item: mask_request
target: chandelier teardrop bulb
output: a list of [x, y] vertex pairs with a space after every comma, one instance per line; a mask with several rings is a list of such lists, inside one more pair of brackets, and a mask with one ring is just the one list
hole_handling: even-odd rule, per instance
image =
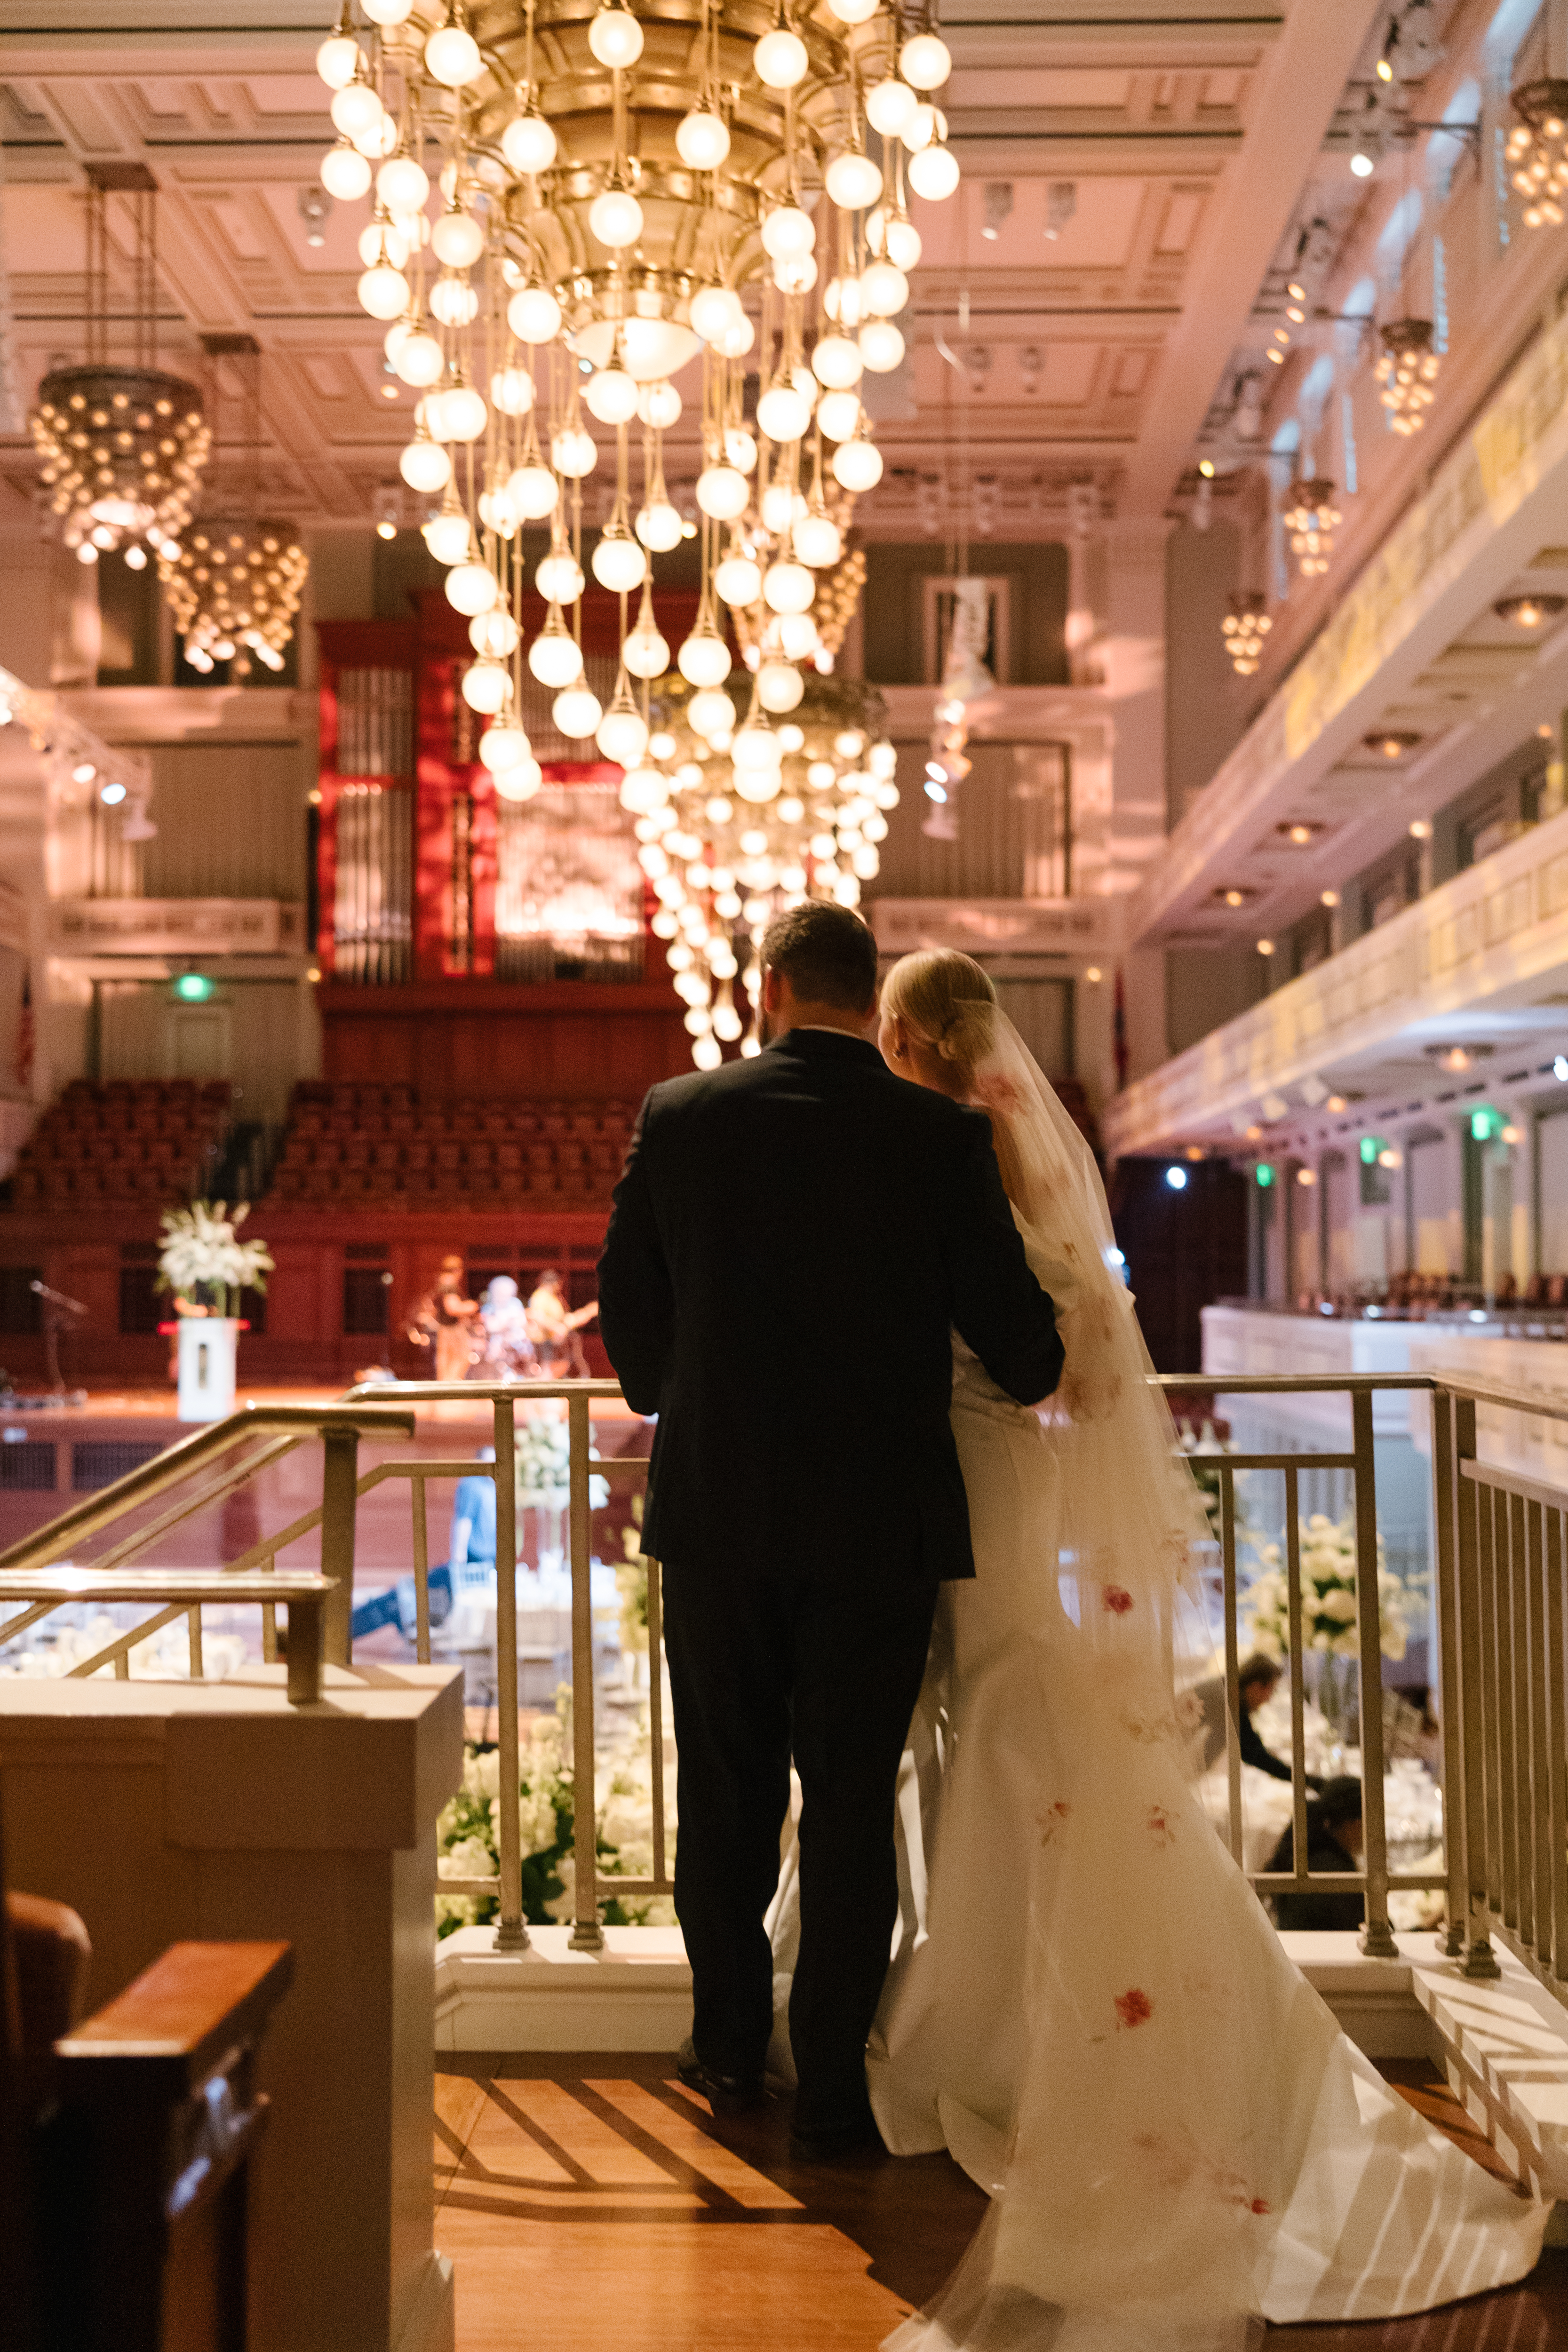
[[717, 566], [713, 575], [714, 589], [721, 601], [729, 607], [745, 607], [755, 604], [762, 594], [763, 578], [761, 568], [752, 558], [737, 552], [725, 557]]
[[597, 62], [615, 70], [625, 70], [636, 64], [644, 48], [644, 35], [640, 22], [625, 6], [610, 5], [601, 8], [589, 23], [589, 46]]
[[751, 318], [742, 310], [717, 345], [723, 356], [731, 359], [742, 358], [752, 348], [756, 339], [756, 329]]
[[484, 230], [473, 215], [458, 207], [448, 210], [432, 226], [431, 247], [437, 259], [449, 268], [459, 269], [471, 268], [479, 259], [484, 249]]
[[696, 486], [697, 502], [704, 513], [716, 520], [732, 520], [743, 512], [750, 497], [745, 477], [728, 466], [710, 465], [700, 474]]
[[469, 324], [477, 314], [479, 306], [478, 292], [465, 275], [442, 274], [431, 289], [429, 298], [431, 312], [439, 322], [450, 329]]
[[694, 732], [707, 741], [730, 735], [733, 730], [737, 713], [732, 698], [721, 688], [707, 688], [694, 694], [688, 709], [689, 721]]
[[730, 131], [719, 114], [701, 107], [687, 113], [677, 126], [676, 143], [680, 159], [692, 170], [710, 171], [718, 169], [728, 157], [731, 144]]
[[900, 364], [905, 352], [904, 339], [899, 328], [888, 318], [875, 318], [868, 321], [859, 331], [858, 344], [866, 367], [873, 373], [889, 373]]
[[558, 142], [553, 129], [537, 110], [531, 109], [515, 116], [501, 133], [502, 154], [515, 172], [535, 175], [547, 170], [555, 163]]
[[879, 135], [888, 139], [898, 139], [909, 126], [919, 102], [915, 90], [905, 81], [895, 76], [890, 76], [870, 88], [865, 98], [865, 111], [868, 120]]
[[531, 798], [540, 791], [542, 782], [542, 769], [537, 761], [528, 758], [494, 777], [495, 790], [500, 799], [512, 803], [521, 803]]
[[764, 709], [775, 714], [784, 714], [796, 708], [804, 697], [805, 683], [800, 671], [790, 662], [774, 660], [763, 662], [757, 672], [757, 693]]
[[854, 26], [868, 22], [876, 14], [879, 0], [831, 0], [833, 12], [844, 24]]
[[644, 218], [641, 205], [629, 191], [610, 187], [595, 198], [589, 211], [588, 223], [592, 235], [609, 250], [619, 251], [634, 246], [644, 232]]
[[630, 593], [642, 585], [647, 571], [647, 558], [641, 546], [624, 525], [606, 529], [595, 547], [590, 561], [593, 574], [601, 586], [614, 593]]
[[468, 617], [489, 611], [500, 600], [500, 587], [489, 569], [480, 562], [470, 561], [457, 565], [447, 575], [445, 584], [446, 600], [458, 612]]
[[463, 676], [461, 688], [463, 699], [470, 708], [482, 714], [494, 715], [501, 710], [510, 697], [511, 683], [509, 672], [498, 664], [481, 660], [472, 664]]
[[396, 319], [407, 306], [409, 296], [408, 281], [401, 270], [384, 261], [364, 271], [359, 278], [357, 289], [359, 302], [371, 317], [386, 321]]
[[516, 468], [508, 480], [508, 490], [522, 520], [542, 520], [554, 511], [560, 494], [557, 478], [551, 469], [538, 463]]
[[691, 329], [703, 341], [711, 344], [719, 344], [744, 315], [739, 296], [731, 289], [714, 285], [700, 288], [691, 299], [689, 312]]
[[917, 90], [927, 91], [939, 88], [948, 80], [952, 70], [951, 54], [943, 41], [934, 34], [923, 31], [905, 41], [900, 52], [900, 68], [904, 80]]
[[320, 165], [319, 174], [322, 187], [338, 201], [357, 201], [368, 192], [372, 180], [372, 168], [368, 159], [362, 155], [345, 139], [328, 152]]
[[644, 507], [637, 515], [635, 526], [637, 536], [645, 547], [654, 553], [669, 552], [679, 543], [684, 535], [684, 522], [679, 511], [666, 500]]
[[842, 531], [826, 513], [809, 513], [795, 521], [792, 533], [794, 551], [801, 562], [819, 571], [829, 568], [840, 560], [843, 551]]
[[860, 278], [861, 299], [866, 314], [879, 318], [893, 318], [907, 306], [910, 297], [909, 281], [903, 271], [888, 259], [875, 259], [868, 263]]
[[654, 624], [649, 611], [645, 616], [640, 616], [637, 625], [623, 642], [622, 657], [626, 669], [635, 677], [647, 680], [663, 676], [668, 667], [670, 654], [668, 644]]
[[451, 461], [445, 448], [428, 438], [417, 438], [405, 448], [400, 457], [399, 468], [403, 479], [408, 487], [422, 494], [433, 494], [442, 489], [452, 478]]
[[772, 384], [760, 397], [757, 409], [757, 420], [762, 432], [781, 447], [798, 439], [809, 429], [813, 404], [790, 383]]
[[560, 733], [574, 740], [584, 740], [595, 734], [603, 716], [602, 705], [590, 688], [584, 684], [568, 686], [556, 695], [552, 706], [553, 721]]
[[785, 204], [777, 207], [767, 215], [763, 224], [761, 234], [764, 250], [777, 261], [811, 254], [815, 247], [816, 230], [810, 215], [798, 206]]
[[469, 642], [478, 655], [492, 659], [509, 659], [520, 641], [521, 633], [518, 624], [502, 606], [470, 619], [468, 629]]
[[697, 688], [718, 688], [729, 675], [731, 665], [729, 647], [715, 629], [710, 625], [693, 631], [681, 645], [678, 656], [678, 666], [682, 676]]
[[836, 450], [832, 463], [833, 475], [842, 487], [858, 495], [869, 491], [880, 480], [883, 471], [883, 460], [880, 453], [871, 443], [857, 439], [847, 439]]
[[636, 411], [641, 420], [654, 430], [668, 431], [678, 423], [683, 409], [682, 397], [677, 387], [667, 380], [638, 385]]
[[770, 566], [763, 578], [763, 596], [770, 609], [778, 614], [799, 614], [808, 609], [816, 594], [816, 583], [809, 569], [798, 562], [780, 560]]
[[559, 604], [552, 604], [543, 627], [530, 647], [527, 658], [531, 674], [546, 688], [559, 690], [568, 687], [583, 674], [583, 659], [579, 646], [566, 628]]
[[826, 394], [816, 406], [816, 421], [825, 438], [834, 442], [847, 443], [857, 433], [860, 417], [860, 404], [858, 394], [851, 390], [835, 390]]
[[507, 311], [508, 324], [520, 341], [531, 346], [543, 346], [552, 341], [560, 330], [562, 314], [556, 299], [547, 289], [535, 285], [525, 287], [510, 298]]
[[847, 390], [859, 381], [864, 363], [858, 345], [847, 336], [833, 334], [819, 338], [812, 356], [812, 367], [821, 384], [828, 390]]
[[427, 37], [424, 51], [425, 63], [433, 79], [448, 89], [461, 89], [478, 78], [484, 69], [482, 55], [473, 37], [454, 18], [437, 29]]
[[629, 421], [637, 413], [638, 389], [632, 377], [617, 366], [596, 371], [588, 380], [583, 393], [584, 404], [597, 421], [611, 426], [617, 426]]
[[743, 475], [749, 476], [755, 470], [758, 460], [758, 448], [754, 436], [743, 426], [731, 426], [726, 429], [724, 436], [724, 454], [727, 463]]
[[931, 144], [910, 157], [907, 169], [909, 184], [915, 193], [929, 201], [942, 201], [952, 194], [959, 184], [960, 168], [950, 149], [944, 145]]
[[816, 653], [821, 639], [816, 625], [809, 613], [779, 616], [777, 626], [780, 651], [790, 662], [799, 662]]
[[440, 342], [434, 336], [416, 329], [402, 337], [393, 361], [394, 371], [402, 382], [413, 388], [426, 390], [437, 382], [444, 370], [445, 358]]
[[907, 218], [901, 215], [893, 215], [888, 220], [883, 239], [886, 259], [907, 275], [918, 266], [921, 257], [922, 247], [920, 234]]
[[768, 88], [780, 90], [795, 89], [805, 78], [809, 67], [809, 57], [805, 42], [794, 32], [780, 26], [764, 35], [757, 43], [752, 59], [759, 79]]
[[637, 769], [647, 747], [648, 727], [628, 699], [618, 696], [599, 721], [595, 732], [596, 744], [604, 758], [627, 771]]
[[598, 456], [597, 446], [584, 430], [578, 428], [563, 428], [552, 437], [552, 461], [556, 472], [573, 479], [584, 478], [594, 470]]
[[482, 395], [471, 386], [458, 384], [442, 394], [444, 437], [463, 444], [473, 442], [484, 432], [488, 419], [488, 408]]
[[393, 27], [405, 22], [412, 12], [413, 0], [363, 0], [363, 12], [368, 20], [384, 28]]
[[428, 198], [430, 184], [428, 176], [416, 160], [407, 154], [397, 154], [383, 163], [376, 174], [376, 188], [379, 200], [393, 213], [413, 213], [422, 209]]
[[334, 91], [346, 87], [359, 71], [363, 61], [357, 41], [352, 35], [334, 35], [322, 41], [316, 53], [316, 68], [321, 79]]
[[460, 507], [453, 506], [440, 510], [428, 518], [422, 527], [422, 536], [432, 559], [448, 567], [463, 562], [469, 555], [472, 546], [472, 534], [468, 515]]
[[524, 415], [531, 410], [534, 401], [534, 386], [531, 374], [525, 370], [515, 366], [495, 370], [490, 380], [490, 396], [492, 404], [500, 414], [514, 417]]
[[844, 211], [860, 210], [876, 203], [882, 192], [883, 181], [881, 170], [871, 159], [852, 150], [837, 154], [828, 165], [825, 178], [826, 190], [831, 201]]
[[557, 548], [541, 560], [535, 570], [535, 586], [547, 604], [564, 606], [576, 603], [584, 593], [584, 576], [574, 556], [566, 548]]

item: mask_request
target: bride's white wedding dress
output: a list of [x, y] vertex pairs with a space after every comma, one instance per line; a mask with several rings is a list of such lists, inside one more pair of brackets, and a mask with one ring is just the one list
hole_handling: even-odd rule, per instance
[[[946, 2147], [994, 2200], [974, 2244], [936, 2303], [889, 2338], [890, 2352], [1226, 2352], [1255, 2335], [1258, 2322], [1352, 2320], [1414, 2312], [1521, 2278], [1538, 2260], [1545, 2213], [1482, 2171], [1384, 2084], [1296, 1969], [1192, 1792], [1190, 1730], [1174, 1691], [1181, 1577], [1196, 1522], [1191, 1478], [1173, 1467], [1171, 1428], [1121, 1278], [1109, 1266], [1110, 1226], [1094, 1163], [1002, 1016], [1005, 1045], [987, 1100], [1010, 1121], [1031, 1180], [1020, 1225], [1036, 1275], [1057, 1301], [1068, 1358], [1063, 1393], [1045, 1420], [1005, 1397], [955, 1335], [952, 1421], [970, 1502], [976, 1579], [944, 1587], [902, 1801], [906, 1915], [868, 2060], [871, 2101], [887, 2146], [902, 2155]], [[774, 1931], [785, 1961], [792, 1892], [786, 1866]]]

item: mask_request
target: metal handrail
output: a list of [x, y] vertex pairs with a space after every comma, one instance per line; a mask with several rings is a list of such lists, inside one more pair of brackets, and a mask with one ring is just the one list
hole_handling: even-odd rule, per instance
[[140, 1603], [151, 1600], [168, 1603], [153, 1618], [122, 1633], [93, 1655], [70, 1669], [69, 1678], [88, 1678], [110, 1663], [119, 1667], [132, 1648], [184, 1612], [192, 1617], [192, 1679], [202, 1677], [200, 1605], [281, 1601], [289, 1612], [288, 1695], [291, 1705], [312, 1705], [321, 1696], [323, 1603], [333, 1589], [333, 1580], [298, 1571], [263, 1578], [215, 1572], [106, 1575], [93, 1570], [56, 1570], [29, 1575], [0, 1573], [0, 1602], [17, 1599], [33, 1604], [0, 1626], [0, 1642], [7, 1641], [60, 1606], [84, 1601]]

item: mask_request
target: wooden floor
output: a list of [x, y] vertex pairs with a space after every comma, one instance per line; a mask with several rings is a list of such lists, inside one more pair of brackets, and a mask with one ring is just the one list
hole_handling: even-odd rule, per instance
[[[457, 2262], [458, 2352], [514, 2352], [542, 2343], [556, 2352], [658, 2346], [664, 2352], [868, 2352], [937, 2288], [954, 2265], [985, 2209], [985, 2199], [946, 2157], [808, 2166], [789, 2158], [787, 2105], [722, 2124], [679, 2084], [667, 2059], [600, 2053], [441, 2061], [437, 2100], [437, 2245]], [[1268, 2330], [1267, 2352], [1568, 2352], [1568, 2252], [1547, 2252], [1535, 2276], [1514, 2290], [1407, 2321]], [[1388, 2067], [1406, 2096], [1479, 2157], [1489, 2157], [1444, 2085], [1422, 2067]]]

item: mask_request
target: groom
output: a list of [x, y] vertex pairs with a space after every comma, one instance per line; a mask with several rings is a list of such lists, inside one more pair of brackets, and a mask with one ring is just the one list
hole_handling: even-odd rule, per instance
[[679, 1759], [676, 1903], [694, 1976], [694, 2032], [680, 2072], [721, 2113], [759, 2102], [772, 2021], [772, 1956], [763, 1920], [777, 1880], [792, 1755], [802, 1783], [800, 1948], [790, 2006], [798, 2151], [826, 2158], [876, 2139], [865, 2084], [865, 2046], [887, 1968], [898, 1904], [893, 1827], [895, 1779], [928, 1651], [938, 1581], [973, 1575], [966, 1498], [948, 1417], [954, 1327], [1008, 1394], [1032, 1404], [1055, 1389], [1063, 1361], [1051, 1304], [1026, 1266], [983, 1116], [890, 1075], [868, 1034], [877, 1008], [877, 943], [862, 919], [835, 904], [805, 903], [774, 920], [762, 944], [763, 1001], [771, 1043], [761, 1055], [654, 1087], [644, 1103], [598, 1268], [603, 1339], [630, 1404], [658, 1417], [643, 1543], [664, 1565], [665, 1632]]

